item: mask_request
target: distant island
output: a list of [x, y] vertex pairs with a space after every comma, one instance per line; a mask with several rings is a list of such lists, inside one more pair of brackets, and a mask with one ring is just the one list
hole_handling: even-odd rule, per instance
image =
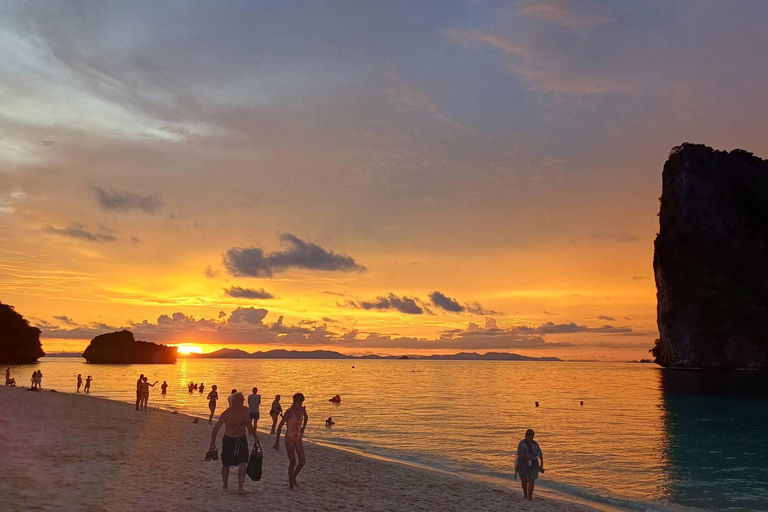
[[768, 215], [768, 162], [744, 150], [718, 151], [706, 146], [686, 143], [672, 150], [662, 172], [662, 190], [659, 217], [660, 229], [654, 244], [654, 271], [657, 290], [657, 320], [660, 336], [652, 350], [656, 363], [665, 367], [715, 369], [768, 369]]
[[0, 364], [28, 364], [36, 362], [39, 358], [45, 356], [40, 339], [41, 330], [36, 327], [31, 326], [27, 320], [10, 305], [0, 302]]
[[238, 358], [261, 359], [380, 359], [407, 360], [465, 360], [472, 361], [476, 360], [497, 361], [550, 361], [557, 362], [562, 360], [555, 357], [532, 357], [511, 353], [490, 352], [482, 354], [472, 352], [447, 355], [428, 355], [388, 356], [372, 355], [356, 356], [348, 355], [333, 351], [322, 350], [304, 351], [278, 349], [267, 351], [259, 351], [251, 353], [238, 349], [224, 348], [213, 352], [202, 354], [189, 354], [184, 357], [201, 358]]
[[144, 341], [135, 340], [133, 334], [127, 330], [99, 335], [92, 339], [89, 345], [82, 355], [89, 363], [102, 364], [166, 364], [175, 363], [177, 359], [177, 348]]

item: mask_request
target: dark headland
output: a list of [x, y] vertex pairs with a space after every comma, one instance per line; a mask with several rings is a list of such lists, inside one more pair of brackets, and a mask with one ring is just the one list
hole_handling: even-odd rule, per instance
[[664, 367], [726, 369], [768, 369], [768, 224], [768, 163], [745, 150], [717, 151], [707, 146], [686, 143], [672, 150], [663, 170], [659, 233], [655, 241], [654, 268], [658, 302], [657, 319], [660, 337], [652, 351], [656, 362]]
[[103, 364], [166, 364], [175, 363], [177, 358], [177, 348], [144, 341], [135, 340], [133, 335], [130, 331], [124, 330], [100, 335], [92, 339], [82, 356], [90, 363]]
[[36, 362], [39, 358], [45, 356], [40, 340], [41, 331], [36, 327], [31, 326], [28, 321], [11, 306], [0, 302], [0, 364], [27, 364]]

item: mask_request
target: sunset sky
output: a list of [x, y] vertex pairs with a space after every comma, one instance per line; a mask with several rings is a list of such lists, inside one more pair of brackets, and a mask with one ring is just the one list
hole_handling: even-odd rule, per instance
[[125, 327], [149, 342], [197, 344], [207, 351], [226, 346], [248, 350], [325, 348], [347, 353], [438, 353], [502, 351], [580, 359], [643, 359], [657, 336], [652, 261], [663, 166], [670, 148], [688, 140], [727, 150], [739, 147], [768, 158], [768, 57], [768, 1], [455, 1], [434, 2], [285, 2], [3, 2], [0, 14], [0, 298], [40, 328], [46, 352], [82, 350], [94, 335]]

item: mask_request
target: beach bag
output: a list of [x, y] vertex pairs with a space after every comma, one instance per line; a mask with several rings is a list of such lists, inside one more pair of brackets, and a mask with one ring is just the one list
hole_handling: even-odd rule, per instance
[[255, 439], [253, 448], [246, 469], [246, 474], [254, 481], [259, 481], [262, 476], [263, 453], [258, 439]]

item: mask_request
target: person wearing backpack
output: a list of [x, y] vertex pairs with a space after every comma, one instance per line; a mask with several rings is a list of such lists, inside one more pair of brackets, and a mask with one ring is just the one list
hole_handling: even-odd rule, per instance
[[532, 500], [535, 482], [540, 472], [544, 473], [544, 465], [543, 454], [537, 442], [533, 440], [535, 433], [532, 429], [528, 429], [525, 434], [525, 438], [519, 442], [517, 450], [517, 460], [515, 466], [516, 474], [520, 476], [525, 499]]

